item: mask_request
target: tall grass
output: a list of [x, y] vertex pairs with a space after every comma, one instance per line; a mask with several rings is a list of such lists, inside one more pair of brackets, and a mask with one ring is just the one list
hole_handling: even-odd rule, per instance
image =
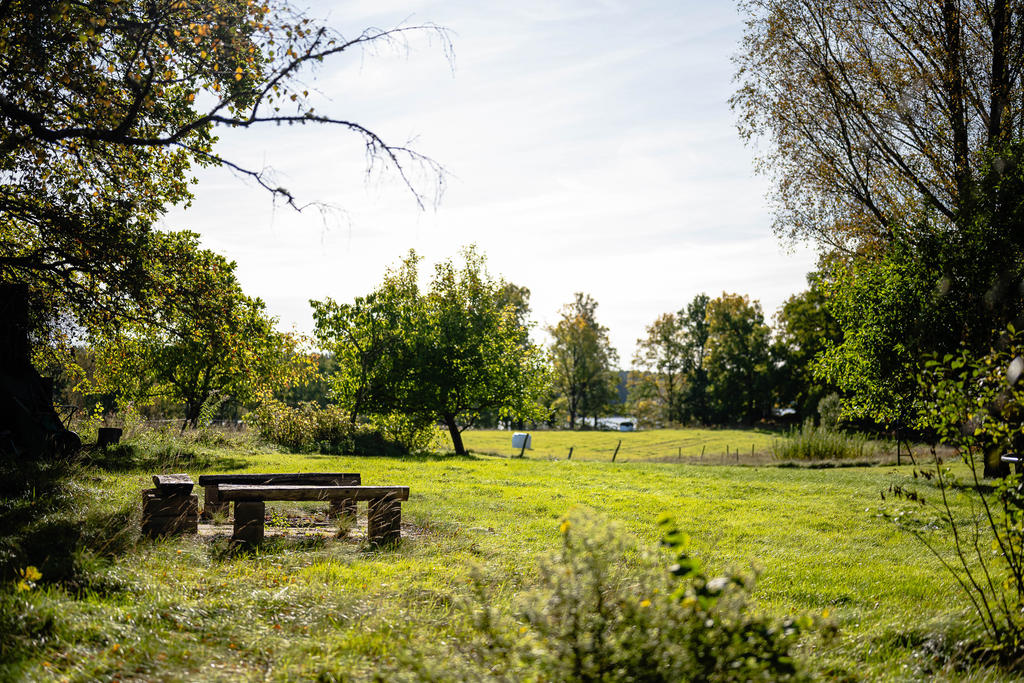
[[812, 420], [807, 420], [798, 428], [793, 428], [782, 440], [775, 440], [772, 444], [772, 451], [774, 458], [782, 460], [802, 460], [807, 461], [849, 459], [866, 459], [876, 457], [882, 453], [879, 444], [860, 434], [852, 434], [821, 426], [815, 426]]

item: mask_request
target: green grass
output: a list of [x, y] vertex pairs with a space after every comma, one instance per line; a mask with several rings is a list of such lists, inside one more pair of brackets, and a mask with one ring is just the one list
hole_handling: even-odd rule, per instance
[[[738, 455], [741, 462], [749, 461], [753, 452], [754, 460], [763, 460], [770, 455], [773, 442], [778, 436], [767, 431], [728, 429], [663, 429], [631, 432], [596, 431], [553, 431], [545, 430], [532, 432], [532, 450], [526, 451], [526, 457], [537, 459], [566, 459], [572, 447], [572, 460], [591, 461], [610, 461], [620, 440], [621, 444], [615, 462], [651, 461], [658, 462], [697, 459], [718, 463], [735, 461]], [[518, 456], [520, 449], [512, 449], [511, 442], [513, 432], [497, 430], [467, 430], [463, 435], [464, 444], [470, 452], [503, 456]]]
[[[172, 468], [196, 476], [205, 471], [359, 471], [365, 484], [409, 484], [413, 493], [403, 509], [407, 535], [397, 549], [376, 550], [356, 541], [297, 537], [271, 540], [254, 553], [236, 554], [225, 539], [138, 540], [104, 558], [89, 554], [75, 583], [46, 584], [28, 592], [0, 591], [0, 627], [18, 643], [0, 664], [0, 677], [18, 680], [103, 679], [213, 680], [362, 679], [404, 667], [404, 658], [441, 657], [464, 638], [467, 577], [478, 566], [500, 608], [535, 581], [538, 558], [559, 546], [558, 520], [569, 510], [582, 505], [619, 522], [647, 544], [658, 541], [657, 514], [669, 511], [694, 538], [696, 550], [712, 571], [756, 565], [762, 573], [755, 594], [761, 608], [778, 615], [829, 610], [840, 626], [840, 638], [831, 644], [808, 640], [801, 654], [815, 673], [828, 677], [861, 676], [877, 680], [930, 678], [934, 652], [963, 631], [965, 601], [941, 565], [914, 540], [879, 517], [880, 489], [910, 479], [910, 468], [787, 469], [638, 462], [687, 443], [686, 458], [698, 457], [701, 443], [762, 439], [772, 437], [749, 432], [682, 432], [535, 434], [535, 449], [527, 459], [476, 457], [363, 458], [259, 452], [222, 445], [180, 454]], [[90, 510], [132, 512], [126, 533], [136, 534], [140, 491], [151, 485], [152, 463], [138, 470], [125, 461], [119, 471], [94, 466], [78, 479], [72, 515], [88, 515]], [[565, 458], [547, 436], [599, 449], [610, 440], [624, 439], [618, 462]], [[483, 451], [482, 440], [511, 434], [472, 432], [469, 447]], [[998, 675], [987, 670], [948, 675], [974, 679]], [[935, 494], [926, 482], [916, 484], [926, 497]]]

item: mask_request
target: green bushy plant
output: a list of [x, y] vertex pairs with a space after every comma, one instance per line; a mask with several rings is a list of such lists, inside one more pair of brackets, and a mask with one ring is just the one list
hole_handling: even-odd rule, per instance
[[757, 613], [749, 601], [755, 578], [753, 574], [707, 575], [689, 551], [689, 540], [670, 519], [663, 519], [664, 545], [672, 552], [674, 563], [666, 570], [664, 553], [642, 548], [613, 523], [576, 511], [561, 523], [562, 549], [541, 563], [539, 586], [517, 599], [512, 614], [500, 611], [490, 590], [480, 577], [474, 582], [475, 598], [469, 605], [472, 637], [456, 646], [459, 656], [446, 656], [443, 663], [419, 665], [420, 677], [438, 680], [662, 681], [772, 681], [805, 679], [792, 652], [802, 632], [816, 627], [813, 618], [776, 620]]
[[[997, 347], [982, 356], [965, 350], [929, 360], [919, 379], [924, 399], [919, 412], [919, 427], [936, 435], [938, 442], [954, 448], [968, 467], [968, 475], [961, 480], [935, 456], [933, 469], [915, 470], [915, 480], [923, 479], [938, 488], [938, 496], [926, 498], [911, 484], [890, 487], [891, 497], [912, 503], [909, 509], [891, 510], [886, 513], [911, 534], [919, 538], [953, 575], [975, 614], [986, 639], [986, 650], [1003, 662], [1018, 668], [1024, 659], [1024, 481], [1017, 473], [986, 482], [982, 477], [1000, 474], [1000, 455], [1007, 451], [1024, 451], [1024, 337], [1010, 326]], [[968, 495], [979, 512], [966, 518], [953, 512], [951, 498]], [[953, 553], [942, 552], [930, 534], [945, 534], [952, 539]], [[925, 526], [914, 520], [922, 514], [930, 516]]]
[[869, 458], [878, 455], [879, 450], [876, 444], [861, 434], [851, 434], [835, 429], [814, 425], [813, 420], [808, 419], [798, 428], [791, 429], [783, 439], [775, 440], [772, 445], [772, 452], [774, 457], [781, 460], [804, 460], [808, 461], [855, 458]]
[[278, 401], [266, 400], [245, 417], [245, 421], [249, 426], [254, 427], [263, 439], [295, 452], [306, 452], [322, 449], [338, 453], [352, 451], [352, 436], [347, 419], [340, 409], [334, 406], [322, 407], [314, 403], [301, 403], [295, 408]]
[[400, 455], [428, 450], [436, 444], [437, 430], [430, 417], [398, 415], [372, 416], [369, 422], [352, 425], [349, 414], [337, 405], [320, 406], [314, 403], [301, 403], [295, 408], [281, 402], [270, 400], [262, 403], [245, 418], [246, 423], [255, 428], [263, 439], [296, 452], [318, 452], [330, 454], [383, 455]]

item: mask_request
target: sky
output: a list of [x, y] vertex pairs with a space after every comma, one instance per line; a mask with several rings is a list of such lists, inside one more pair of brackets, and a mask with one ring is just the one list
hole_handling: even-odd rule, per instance
[[[727, 101], [736, 87], [730, 58], [738, 49], [743, 23], [732, 2], [675, 0], [362, 0], [351, 2], [296, 3], [351, 38], [366, 28], [436, 24], [450, 31], [451, 50], [431, 31], [411, 32], [407, 43], [344, 54], [304, 77], [318, 111], [361, 123], [392, 144], [409, 144], [447, 169], [443, 196], [423, 211], [392, 170], [368, 166], [361, 138], [339, 128], [303, 125], [220, 132], [220, 154], [247, 167], [272, 169], [276, 180], [304, 202], [323, 202], [331, 209], [297, 211], [275, 204], [269, 193], [223, 169], [200, 169], [191, 207], [173, 209], [162, 222], [165, 229], [191, 229], [201, 234], [203, 245], [237, 262], [237, 275], [248, 294], [261, 297], [286, 330], [312, 331], [309, 299], [348, 300], [371, 291], [411, 247], [425, 258], [424, 272], [472, 242], [487, 255], [490, 273], [530, 289], [536, 341], [547, 342], [544, 326], [557, 322], [559, 310], [579, 291], [591, 294], [624, 367], [630, 366], [636, 341], [659, 314], [680, 310], [697, 294], [741, 293], [761, 302], [768, 320], [787, 297], [804, 289], [816, 256], [809, 246], [783, 244], [771, 231], [770, 180], [753, 173], [754, 150], [740, 139]], [[434, 187], [428, 174], [417, 185], [429, 195]]]

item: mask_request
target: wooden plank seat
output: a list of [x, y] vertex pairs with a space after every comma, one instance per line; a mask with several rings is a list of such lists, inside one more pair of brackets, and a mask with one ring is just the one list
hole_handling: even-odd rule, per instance
[[[362, 477], [357, 473], [339, 473], [310, 472], [306, 473], [256, 473], [199, 475], [198, 484], [204, 487], [204, 508], [202, 514], [203, 519], [209, 520], [216, 514], [228, 515], [228, 502], [221, 499], [219, 493], [221, 485], [303, 485], [326, 486], [360, 486]], [[356, 512], [355, 501], [351, 499], [331, 499], [330, 504], [330, 515], [334, 517], [344, 515], [354, 516]]]
[[313, 485], [276, 484], [270, 485], [248, 485], [222, 484], [218, 492], [221, 501], [233, 501], [235, 505], [233, 540], [245, 543], [258, 543], [263, 540], [264, 530], [265, 501], [352, 501], [368, 500], [367, 537], [371, 543], [380, 544], [399, 540], [401, 526], [401, 502], [409, 498], [409, 486]]

